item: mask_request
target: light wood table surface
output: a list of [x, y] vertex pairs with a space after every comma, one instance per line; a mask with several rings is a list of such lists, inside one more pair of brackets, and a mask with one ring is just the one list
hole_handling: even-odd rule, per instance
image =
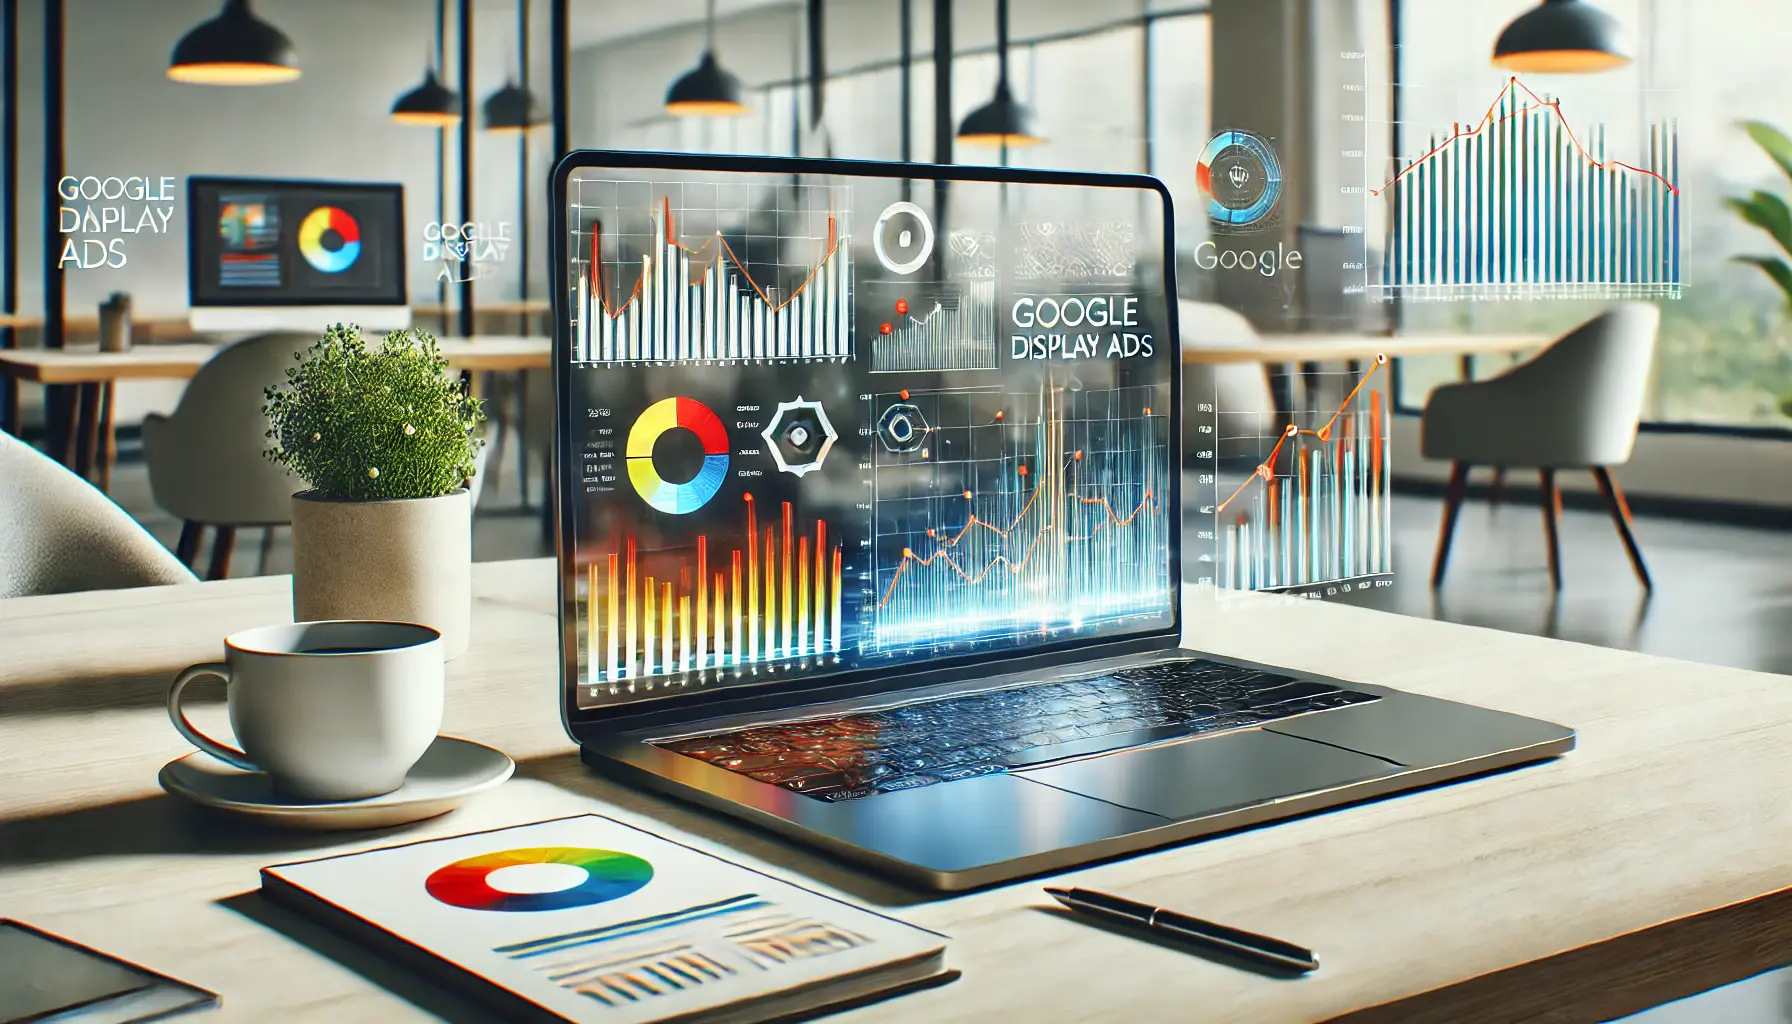
[[[1450, 1022], [1608, 1019], [1792, 961], [1792, 680], [1329, 604], [1256, 595], [1189, 598], [1190, 644], [1212, 651], [1468, 701], [1576, 726], [1580, 748], [1556, 761], [1065, 872], [1059, 882], [1113, 891], [1312, 946], [1325, 966], [1302, 981], [1273, 980], [1092, 926], [1051, 910], [1037, 880], [941, 899], [909, 892], [729, 820], [600, 781], [580, 764], [557, 719], [553, 562], [542, 560], [476, 565], [472, 650], [450, 666], [445, 731], [496, 745], [519, 760], [519, 777], [442, 819], [384, 833], [321, 835], [264, 831], [186, 805], [156, 788], [158, 767], [188, 751], [164, 718], [164, 687], [182, 665], [218, 658], [225, 633], [290, 617], [288, 577], [0, 601], [0, 912], [222, 993], [219, 1021], [377, 1022], [490, 1019], [432, 984], [251, 895], [263, 864], [596, 810], [893, 913], [951, 936], [947, 961], [965, 972], [958, 982], [854, 1012], [849, 1021], [987, 1021]], [[221, 728], [223, 709], [215, 688], [192, 698], [202, 728]]]
[[1289, 334], [1263, 334], [1256, 344], [1224, 347], [1201, 345], [1198, 340], [1183, 338], [1183, 362], [1207, 364], [1248, 363], [1282, 364], [1315, 361], [1373, 360], [1380, 353], [1389, 357], [1456, 356], [1522, 352], [1542, 348], [1552, 340], [1552, 336], [1533, 334], [1454, 334], [1443, 335], [1407, 334], [1388, 336], [1364, 334]]

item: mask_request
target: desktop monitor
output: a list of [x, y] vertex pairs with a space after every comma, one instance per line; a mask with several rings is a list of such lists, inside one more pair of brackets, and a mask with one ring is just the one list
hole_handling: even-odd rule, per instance
[[398, 184], [287, 181], [249, 178], [193, 177], [188, 180], [190, 321], [195, 330], [236, 331], [285, 330], [317, 331], [334, 322], [348, 322], [376, 331], [410, 326], [405, 258], [403, 186]]

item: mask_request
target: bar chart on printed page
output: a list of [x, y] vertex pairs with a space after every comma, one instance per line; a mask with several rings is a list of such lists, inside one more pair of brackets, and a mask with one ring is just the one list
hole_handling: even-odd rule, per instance
[[573, 182], [573, 202], [580, 223], [572, 238], [576, 282], [573, 306], [573, 360], [574, 364], [727, 363], [840, 360], [852, 355], [852, 289], [850, 197], [842, 186], [812, 185], [772, 188], [700, 183], [582, 180]]
[[1215, 512], [1220, 586], [1245, 590], [1300, 589], [1391, 574], [1391, 496], [1388, 362], [1380, 355], [1360, 373], [1322, 373], [1314, 375], [1312, 395], [1332, 396], [1327, 406], [1297, 413], [1292, 422], [1267, 437], [1257, 429], [1255, 414], [1218, 412], [1221, 442], [1248, 449], [1254, 438], [1256, 454], [1221, 463]]

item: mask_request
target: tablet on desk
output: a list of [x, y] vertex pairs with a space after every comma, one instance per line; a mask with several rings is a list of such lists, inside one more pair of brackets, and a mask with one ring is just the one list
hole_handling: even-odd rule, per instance
[[119, 1024], [160, 1019], [187, 1011], [216, 1006], [219, 1001], [216, 995], [16, 921], [0, 919], [0, 1024]]

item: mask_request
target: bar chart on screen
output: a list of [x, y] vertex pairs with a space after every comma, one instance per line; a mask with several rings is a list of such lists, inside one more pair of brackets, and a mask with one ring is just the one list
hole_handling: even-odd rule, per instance
[[664, 184], [577, 181], [572, 252], [573, 363], [578, 364], [696, 362], [717, 363], [841, 360], [852, 355], [852, 264], [846, 210], [832, 205], [838, 198], [817, 185], [821, 197], [802, 200], [792, 210], [765, 210], [743, 199], [716, 199], [714, 186], [689, 190], [707, 197], [695, 204], [685, 190]]
[[1391, 489], [1387, 357], [1381, 354], [1362, 374], [1322, 373], [1314, 376], [1315, 393], [1343, 396], [1330, 410], [1300, 413], [1271, 438], [1257, 435], [1254, 414], [1219, 412], [1221, 440], [1236, 443], [1256, 436], [1259, 455], [1247, 471], [1221, 474], [1216, 516], [1220, 586], [1244, 590], [1301, 588], [1391, 573]]
[[761, 509], [751, 493], [744, 495], [737, 528], [700, 534], [690, 550], [649, 551], [636, 535], [626, 533], [585, 567], [583, 676], [590, 686], [678, 685], [707, 673], [753, 671], [788, 664], [815, 663], [839, 652], [846, 642], [842, 629], [852, 620], [845, 612], [843, 548], [838, 529], [830, 532], [827, 521], [802, 519], [789, 501]]
[[1426, 130], [1409, 123], [1414, 153], [1395, 162], [1392, 173], [1367, 183], [1367, 199], [1385, 205], [1387, 229], [1381, 270], [1366, 283], [1372, 297], [1419, 300], [1561, 298], [1679, 298], [1683, 287], [1679, 124], [1671, 117], [1648, 122], [1627, 142], [1609, 141], [1605, 122], [1576, 120], [1576, 107], [1515, 77], [1508, 78], [1479, 119]]

